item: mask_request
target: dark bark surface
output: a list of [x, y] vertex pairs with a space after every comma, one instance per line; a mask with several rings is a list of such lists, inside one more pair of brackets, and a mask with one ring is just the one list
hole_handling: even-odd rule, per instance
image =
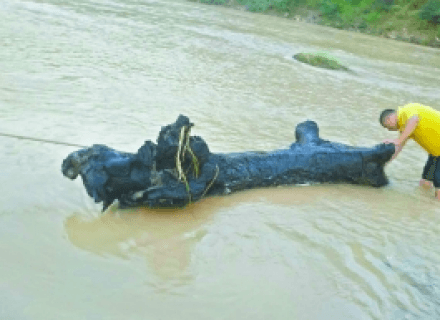
[[[187, 117], [180, 115], [176, 122], [161, 129], [156, 144], [147, 140], [137, 153], [126, 153], [115, 150], [103, 145], [96, 145], [73, 152], [63, 161], [62, 171], [65, 176], [73, 180], [80, 174], [88, 194], [97, 202], [103, 202], [103, 211], [117, 199], [121, 207], [142, 206], [156, 207], [177, 206], [184, 206], [190, 201], [196, 201], [206, 196], [226, 194], [240, 190], [260, 187], [312, 183], [349, 183], [380, 187], [387, 184], [388, 180], [384, 172], [384, 166], [394, 153], [394, 144], [380, 144], [370, 148], [353, 147], [320, 139], [316, 122], [308, 121], [299, 124], [295, 130], [296, 141], [289, 148], [266, 152], [252, 152], [216, 154], [210, 152], [207, 144], [201, 137], [189, 135], [192, 125]], [[179, 174], [178, 167], [182, 168], [183, 175]], [[182, 147], [184, 139], [188, 148]]]

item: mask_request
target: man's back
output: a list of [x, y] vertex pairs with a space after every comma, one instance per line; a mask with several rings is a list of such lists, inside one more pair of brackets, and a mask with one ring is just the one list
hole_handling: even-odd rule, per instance
[[397, 112], [398, 116], [399, 131], [402, 132], [404, 129], [408, 120], [414, 116], [418, 116], [419, 120], [418, 125], [410, 137], [412, 138], [431, 155], [440, 156], [440, 112], [430, 107], [415, 103], [411, 103], [399, 108]]

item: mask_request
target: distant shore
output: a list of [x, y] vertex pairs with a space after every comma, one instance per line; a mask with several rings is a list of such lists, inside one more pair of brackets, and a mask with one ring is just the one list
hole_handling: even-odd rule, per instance
[[[440, 48], [440, 24], [438, 25], [419, 19], [418, 11], [401, 13], [398, 12], [399, 8], [389, 9], [397, 12], [394, 16], [389, 11], [382, 14], [382, 11], [372, 12], [366, 17], [376, 14], [377, 20], [368, 22], [368, 18], [350, 16], [346, 18], [342, 15], [337, 14], [327, 15], [323, 14], [323, 9], [312, 9], [304, 4], [308, 1], [305, 1], [301, 6], [277, 8], [271, 5], [254, 10], [246, 4], [242, 4], [245, 0], [190, 0], [188, 1], [203, 3], [209, 5], [219, 5], [239, 10], [247, 11], [274, 16], [297, 21], [332, 27], [339, 29], [368, 34], [435, 48]], [[407, 19], [400, 19], [399, 14], [409, 15]], [[390, 1], [388, 0], [375, 0], [378, 1]], [[259, 0], [250, 0], [255, 2]], [[269, 0], [260, 0], [268, 2]], [[289, 0], [283, 1], [289, 2]]]

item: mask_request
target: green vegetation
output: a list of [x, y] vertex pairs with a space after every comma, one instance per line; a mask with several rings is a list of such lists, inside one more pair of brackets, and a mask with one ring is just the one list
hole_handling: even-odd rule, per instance
[[339, 70], [348, 71], [350, 70], [346, 67], [342, 65], [335, 59], [326, 53], [318, 53], [314, 54], [310, 53], [300, 53], [295, 55], [294, 56], [295, 59], [304, 63], [311, 64], [309, 65], [335, 70]]
[[200, 0], [201, 3], [212, 4], [219, 5], [223, 5], [228, 3], [230, 1], [228, 0]]
[[286, 12], [290, 10], [290, 9], [294, 4], [294, 0], [237, 0], [238, 3], [244, 5], [249, 11], [258, 12], [262, 12], [266, 11], [270, 9], [275, 10]]
[[440, 0], [430, 0], [421, 8], [420, 13], [420, 18], [424, 20], [426, 20], [436, 25], [440, 25]]
[[440, 0], [197, 0], [204, 3], [215, 4], [237, 4], [244, 7], [249, 11], [276, 14], [297, 19], [306, 18], [310, 15], [314, 16], [313, 22], [333, 27], [358, 31], [435, 47], [440, 47]]

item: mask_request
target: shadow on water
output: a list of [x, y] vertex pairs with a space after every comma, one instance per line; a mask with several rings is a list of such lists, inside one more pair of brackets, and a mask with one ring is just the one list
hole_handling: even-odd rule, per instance
[[100, 256], [112, 256], [124, 259], [130, 259], [140, 255], [146, 258], [149, 266], [156, 275], [162, 279], [185, 278], [188, 273], [192, 252], [197, 244], [203, 239], [208, 232], [209, 226], [219, 211], [226, 210], [244, 203], [250, 203], [269, 202], [283, 206], [298, 205], [313, 203], [316, 199], [316, 191], [311, 188], [296, 187], [296, 192], [292, 192], [292, 187], [280, 187], [244, 191], [228, 196], [207, 198], [183, 208], [153, 209], [142, 207], [127, 209], [119, 209], [117, 204], [112, 205], [103, 215], [91, 217], [81, 212], [74, 213], [65, 220], [64, 225], [68, 238], [73, 245], [81, 249]]
[[149, 266], [157, 276], [165, 279], [179, 277], [185, 274], [191, 259], [191, 253], [194, 247], [206, 234], [206, 227], [217, 207], [211, 204], [216, 200], [209, 199], [195, 205], [190, 205], [183, 209], [158, 209], [138, 208], [119, 210], [115, 204], [105, 213], [97, 218], [87, 218], [81, 213], [76, 213], [65, 219], [65, 227], [68, 237], [72, 244], [79, 248], [101, 256], [112, 255], [125, 259], [129, 259], [136, 255], [144, 255], [147, 259]]

